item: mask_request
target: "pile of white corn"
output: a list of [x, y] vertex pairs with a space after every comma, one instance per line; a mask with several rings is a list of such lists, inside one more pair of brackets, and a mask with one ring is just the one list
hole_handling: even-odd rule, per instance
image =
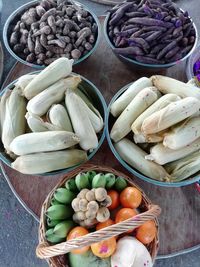
[[115, 148], [123, 160], [145, 175], [156, 180], [176, 182], [186, 179], [200, 170], [200, 88], [190, 83], [187, 84], [171, 78], [159, 75], [156, 75], [149, 78], [143, 77], [133, 83], [111, 106], [111, 112], [116, 120], [111, 130], [110, 135], [114, 143]]
[[98, 139], [97, 134], [102, 130], [104, 123], [99, 111], [92, 104], [87, 95], [80, 88], [81, 76], [71, 74], [73, 61], [66, 58], [60, 58], [36, 75], [32, 75], [28, 74], [20, 77], [14, 86], [13, 90], [7, 90], [1, 98], [0, 107], [1, 137], [6, 153], [15, 160], [11, 165], [15, 169], [22, 173], [29, 174], [39, 174], [66, 168], [79, 164], [87, 160], [87, 151], [91, 151], [98, 147]]

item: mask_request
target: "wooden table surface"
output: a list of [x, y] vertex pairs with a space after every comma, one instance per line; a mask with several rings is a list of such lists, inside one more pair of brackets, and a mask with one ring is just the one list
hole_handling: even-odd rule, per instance
[[[194, 185], [180, 188], [166, 188], [157, 186], [144, 182], [137, 178], [132, 176], [135, 182], [142, 187], [153, 203], [161, 205], [162, 210], [162, 214], [159, 219], [160, 223], [160, 246], [159, 255], [165, 255], [175, 253], [181, 250], [195, 246], [200, 244], [200, 235], [197, 234], [200, 227], [200, 197]], [[100, 90], [108, 103], [116, 92], [122, 87], [128, 83], [135, 80], [144, 75], [143, 73], [132, 70], [117, 59], [106, 43], [104, 38], [102, 37], [98, 48], [92, 56], [86, 61], [79, 65], [74, 67], [73, 71], [84, 76], [93, 82]], [[36, 216], [40, 216], [40, 208], [46, 196], [49, 192], [64, 175], [42, 177], [36, 176], [23, 175], [11, 169], [3, 164], [4, 171], [11, 185], [26, 205]], [[106, 140], [100, 149], [90, 162], [91, 163], [106, 165], [122, 171], [127, 174], [128, 173], [119, 163], [115, 158], [109, 148]], [[24, 74], [35, 70], [18, 63], [17, 63], [11, 71], [5, 83], [7, 84]], [[182, 63], [165, 71], [165, 75], [184, 81], [186, 81], [185, 70], [185, 64]]]

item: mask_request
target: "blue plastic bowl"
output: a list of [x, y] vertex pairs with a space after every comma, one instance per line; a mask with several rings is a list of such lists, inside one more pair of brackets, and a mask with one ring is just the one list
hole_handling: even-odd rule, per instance
[[121, 94], [125, 92], [132, 83], [130, 83], [118, 91], [112, 99], [108, 107], [105, 123], [106, 123], [106, 137], [111, 150], [118, 161], [131, 173], [137, 177], [145, 181], [155, 185], [167, 187], [180, 187], [188, 185], [195, 183], [200, 180], [200, 176], [199, 172], [198, 174], [180, 182], [173, 182], [175, 183], [169, 182], [163, 182], [155, 180], [149, 177], [144, 175], [131, 166], [122, 159], [119, 154], [116, 150], [110, 137], [110, 131], [113, 124], [114, 118], [110, 112], [111, 106]]
[[[101, 93], [94, 84], [81, 75], [78, 76], [80, 76], [82, 80], [81, 85], [83, 85], [85, 90], [84, 90], [90, 97], [95, 106], [99, 111], [101, 115], [105, 122], [107, 107], [105, 100]], [[105, 124], [104, 122], [104, 127], [102, 131], [98, 134], [98, 138], [99, 142], [98, 147], [95, 149], [90, 153], [88, 151], [88, 160], [90, 160], [97, 152], [101, 146], [105, 138]], [[14, 161], [5, 153], [5, 151], [4, 147], [0, 139], [0, 160], [1, 160], [7, 165], [12, 168], [10, 164]], [[81, 164], [68, 168], [56, 171], [54, 171], [46, 173], [38, 174], [38, 175], [42, 176], [46, 176], [62, 174], [67, 173], [73, 170], [81, 165]], [[11, 91], [14, 87], [15, 82], [16, 83], [18, 79], [17, 79], [11, 83], [5, 88], [0, 92], [0, 96], [2, 96], [6, 91], [10, 89]], [[36, 74], [40, 72], [41, 71], [35, 71], [28, 74]], [[75, 74], [77, 73], [72, 73]]]
[[[4, 44], [9, 53], [18, 61], [28, 66], [38, 69], [43, 69], [47, 66], [35, 64], [28, 62], [21, 58], [14, 52], [10, 46], [9, 42], [9, 38], [12, 32], [13, 27], [16, 23], [21, 15], [28, 9], [37, 5], [40, 1], [39, 0], [35, 0], [30, 2], [29, 2], [21, 6], [12, 13], [8, 18], [5, 23], [3, 30], [3, 38]], [[79, 59], [74, 61], [74, 65], [76, 65], [87, 59], [96, 49], [99, 43], [101, 32], [101, 25], [99, 21], [97, 16], [86, 6], [76, 1], [73, 1], [75, 4], [83, 8], [89, 12], [92, 16], [96, 23], [98, 28], [97, 33], [96, 42], [92, 50], [88, 51], [88, 53]]]
[[157, 72], [157, 73], [167, 68], [169, 68], [175, 65], [179, 64], [188, 58], [192, 54], [196, 47], [198, 42], [198, 33], [197, 28], [194, 22], [193, 23], [196, 35], [196, 39], [192, 49], [189, 51], [187, 55], [186, 55], [181, 59], [177, 61], [165, 64], [146, 64], [135, 60], [128, 57], [123, 56], [116, 53], [114, 51], [115, 46], [113, 44], [110, 39], [108, 35], [108, 23], [110, 18], [110, 14], [108, 13], [105, 19], [104, 24], [104, 35], [107, 42], [110, 47], [115, 55], [123, 62], [127, 64], [129, 67], [133, 67], [134, 69], [139, 70], [153, 72]]

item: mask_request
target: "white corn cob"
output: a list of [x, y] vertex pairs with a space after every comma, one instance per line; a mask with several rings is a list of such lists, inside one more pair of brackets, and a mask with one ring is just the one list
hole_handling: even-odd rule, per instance
[[32, 98], [56, 82], [63, 78], [67, 77], [72, 71], [72, 66], [73, 62], [72, 58], [71, 60], [63, 57], [56, 60], [42, 71], [26, 86], [24, 90], [24, 94], [27, 99], [31, 99]]
[[181, 181], [192, 176], [193, 174], [197, 173], [200, 169], [200, 150], [197, 151], [179, 160], [173, 162], [166, 165], [166, 169], [169, 171], [172, 178], [172, 181], [175, 182]]
[[47, 126], [46, 126], [44, 121], [38, 116], [33, 114], [31, 114], [27, 112], [25, 116], [25, 117], [27, 121], [27, 123], [29, 127], [32, 132], [42, 132], [47, 131], [49, 130]]
[[198, 87], [196, 86], [192, 86], [190, 83], [189, 85], [183, 82], [179, 81], [175, 79], [160, 75], [155, 75], [150, 78], [154, 86], [156, 87], [164, 94], [172, 93], [177, 95], [183, 98], [186, 97], [194, 97], [200, 100], [200, 91]]
[[6, 102], [10, 95], [12, 91], [10, 90], [6, 90], [1, 97], [0, 104], [0, 130], [1, 128], [0, 134], [2, 135], [3, 124], [5, 116], [6, 106]]
[[96, 133], [99, 133], [102, 129], [104, 125], [103, 119], [102, 118], [100, 114], [100, 112], [97, 116], [96, 113], [91, 110], [88, 106], [82, 99], [82, 98], [77, 95], [82, 106], [85, 110], [87, 113], [93, 127]]
[[136, 96], [121, 114], [117, 119], [112, 128], [110, 135], [112, 139], [116, 142], [118, 141], [127, 135], [131, 130], [131, 126], [132, 124], [141, 113], [145, 110], [153, 103], [157, 100], [160, 95], [158, 94], [158, 90], [154, 87], [150, 87], [144, 89], [136, 95]]
[[20, 94], [24, 95], [24, 90], [27, 85], [38, 75], [36, 74], [27, 74], [22, 76], [21, 76], [15, 84], [15, 87], [19, 90]]
[[27, 109], [30, 113], [35, 114], [39, 116], [41, 116], [45, 114], [53, 104], [58, 103], [64, 98], [64, 95], [67, 88], [72, 89], [76, 88], [79, 83], [80, 83], [81, 79], [79, 76], [73, 76], [68, 78], [60, 80], [34, 97], [28, 102]]
[[74, 92], [70, 90], [67, 90], [65, 100], [66, 106], [70, 116], [74, 131], [80, 138], [80, 142], [79, 144], [81, 148], [87, 151], [88, 150], [92, 150], [98, 147], [98, 139], [91, 122], [87, 113], [84, 107], [83, 107], [81, 99]]
[[186, 84], [193, 86], [199, 87], [198, 86], [196, 82], [196, 80], [197, 79], [193, 78], [189, 80]]
[[69, 132], [73, 132], [73, 130], [70, 118], [69, 117], [68, 113], [66, 109], [63, 105], [59, 104], [55, 105], [53, 105], [50, 109], [47, 115], [48, 120], [49, 122], [62, 130], [69, 131]]
[[26, 122], [25, 118], [26, 108], [26, 102], [24, 98], [25, 97], [20, 96], [17, 90], [13, 89], [12, 93], [10, 94], [9, 98], [7, 98], [5, 111], [2, 130], [2, 141], [5, 148], [8, 153], [9, 153], [10, 149], [9, 147], [14, 138], [20, 135], [25, 133]]
[[200, 117], [192, 117], [181, 123], [173, 128], [172, 131], [168, 132], [165, 136], [163, 141], [163, 145], [171, 149], [179, 149], [184, 147], [190, 144], [194, 141], [200, 137]]
[[36, 153], [43, 152], [47, 152], [61, 150], [68, 148], [76, 144], [80, 141], [79, 137], [73, 133], [65, 131], [49, 131], [47, 132], [29, 133], [21, 135], [15, 138], [10, 145], [10, 150], [17, 155], [22, 155]]
[[165, 135], [161, 133], [159, 134], [160, 133], [150, 135], [146, 135], [146, 136], [141, 133], [137, 134], [134, 134], [134, 141], [136, 144], [139, 143], [158, 143], [163, 141], [164, 136]]
[[152, 83], [150, 79], [146, 77], [143, 77], [132, 83], [128, 89], [111, 105], [111, 114], [116, 117], [120, 115], [123, 111], [130, 103], [137, 94], [143, 89], [147, 87], [151, 87], [152, 85]]
[[134, 168], [141, 172], [143, 174], [153, 179], [161, 181], [167, 180], [169, 177], [168, 173], [167, 173], [163, 167], [153, 162], [146, 160], [145, 157], [148, 154], [145, 152], [127, 138], [124, 138], [118, 142], [114, 144], [116, 151], [119, 153], [120, 157]]
[[76, 149], [68, 149], [70, 150], [57, 151], [53, 152], [39, 153], [21, 156], [16, 159], [11, 165], [13, 169], [15, 169], [20, 172], [26, 174], [40, 174], [58, 170], [68, 168], [82, 163], [87, 161], [87, 154], [85, 151]]
[[133, 123], [131, 127], [132, 131], [136, 134], [140, 134], [141, 132], [141, 130], [142, 124], [144, 120], [155, 112], [160, 110], [168, 105], [172, 102], [173, 102], [177, 101], [181, 99], [180, 97], [174, 94], [166, 94], [160, 98], [155, 102], [139, 116]]
[[198, 139], [189, 145], [183, 148], [177, 149], [179, 150], [175, 150], [165, 147], [164, 147], [162, 143], [160, 143], [154, 146], [150, 149], [150, 153], [147, 157], [146, 155], [146, 159], [153, 161], [161, 165], [180, 159], [200, 149], [200, 138]]
[[144, 135], [153, 134], [161, 131], [166, 129], [187, 118], [194, 114], [199, 110], [200, 106], [200, 101], [197, 99], [193, 97], [186, 97], [186, 98], [170, 104], [164, 108], [154, 113], [145, 119], [142, 125], [142, 131]]

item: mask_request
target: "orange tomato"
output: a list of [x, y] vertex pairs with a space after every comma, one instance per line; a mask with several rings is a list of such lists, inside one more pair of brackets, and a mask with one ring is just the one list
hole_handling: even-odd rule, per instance
[[133, 187], [127, 187], [121, 192], [120, 197], [120, 201], [122, 206], [126, 208], [138, 208], [142, 201], [142, 194], [137, 188]]
[[107, 258], [109, 257], [115, 252], [116, 248], [116, 239], [113, 237], [106, 240], [101, 241], [97, 243], [95, 243], [91, 245], [91, 249], [94, 255], [101, 258]]
[[[87, 229], [83, 227], [79, 226], [78, 226], [74, 228], [69, 232], [69, 233], [67, 237], [67, 240], [69, 240], [77, 238], [88, 234], [89, 233]], [[84, 253], [89, 250], [89, 248], [91, 247], [87, 246], [85, 247], [71, 251], [72, 253], [76, 254], [80, 254]]]
[[116, 215], [115, 219], [115, 223], [118, 223], [128, 219], [137, 215], [137, 211], [133, 209], [129, 208], [123, 208], [119, 210]]
[[109, 210], [113, 210], [117, 208], [118, 207], [120, 203], [119, 198], [119, 193], [117, 191], [113, 190], [109, 190], [108, 192], [108, 196], [110, 196], [112, 201], [112, 203], [108, 208]]
[[114, 224], [114, 221], [110, 219], [109, 219], [104, 222], [98, 223], [96, 226], [96, 230], [101, 230], [99, 229], [105, 228], [109, 226]]
[[136, 238], [141, 242], [144, 244], [150, 244], [148, 243], [152, 242], [156, 235], [157, 231], [157, 229], [154, 221], [148, 221], [144, 223], [144, 224], [137, 228], [136, 233]]

